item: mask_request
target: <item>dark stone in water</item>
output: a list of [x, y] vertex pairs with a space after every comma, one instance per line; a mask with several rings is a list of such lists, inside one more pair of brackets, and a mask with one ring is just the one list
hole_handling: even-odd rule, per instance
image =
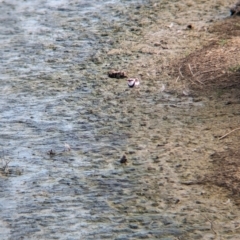
[[132, 229], [138, 229], [139, 228], [138, 225], [134, 224], [129, 224], [129, 227]]
[[126, 155], [123, 155], [121, 159], [120, 158], [120, 163], [123, 164], [125, 164], [127, 161]]

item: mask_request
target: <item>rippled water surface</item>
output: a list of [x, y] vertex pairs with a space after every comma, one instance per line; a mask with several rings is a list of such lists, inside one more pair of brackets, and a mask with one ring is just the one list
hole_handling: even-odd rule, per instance
[[[196, 157], [202, 151], [206, 154], [213, 154], [211, 145], [206, 146], [206, 141], [213, 141], [203, 123], [215, 121], [210, 109], [206, 118], [201, 111], [205, 103], [186, 96], [179, 96], [159, 91], [163, 82], [142, 82], [139, 90], [127, 88], [126, 81], [108, 78], [106, 72], [115, 65], [102, 56], [117, 42], [117, 34], [113, 36], [115, 29], [121, 28], [122, 24], [128, 28], [125, 13], [137, 8], [142, 1], [53, 1], [42, 1], [5, 1], [0, 4], [1, 15], [0, 34], [0, 78], [1, 82], [0, 97], [0, 133], [1, 157], [3, 165], [10, 160], [8, 171], [0, 177], [0, 239], [139, 239], [143, 238], [178, 239], [182, 236], [201, 236], [200, 231], [212, 232], [204, 217], [197, 217], [200, 211], [195, 200], [203, 193], [199, 188], [180, 184], [195, 174], [188, 169], [189, 159]], [[125, 68], [131, 59], [118, 59]], [[121, 164], [120, 159], [125, 154], [127, 158], [127, 164]], [[205, 130], [206, 134], [192, 135]], [[201, 169], [201, 161], [195, 164]], [[179, 201], [185, 205], [177, 205]]]

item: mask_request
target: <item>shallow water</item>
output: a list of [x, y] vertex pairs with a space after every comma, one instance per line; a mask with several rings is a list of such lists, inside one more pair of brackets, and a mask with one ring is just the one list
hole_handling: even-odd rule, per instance
[[[143, 238], [176, 239], [183, 236], [195, 239], [203, 236], [210, 240], [214, 235], [207, 221], [200, 213], [210, 210], [196, 200], [206, 196], [203, 187], [184, 184], [194, 178], [195, 171], [193, 167], [201, 169], [202, 158], [198, 154], [209, 156], [214, 152], [213, 136], [208, 127], [214, 120], [213, 106], [205, 100], [158, 91], [163, 83], [154, 81], [146, 84], [142, 83], [140, 89], [128, 89], [125, 80], [108, 79], [106, 72], [115, 64], [102, 57], [118, 40], [110, 35], [124, 22], [126, 12], [136, 8], [141, 1], [113, 1], [69, 2], [64, 1], [6, 1], [1, 3], [1, 33], [0, 37], [1, 49], [1, 88], [0, 92], [1, 112], [0, 124], [1, 132], [1, 156], [3, 164], [10, 160], [8, 174], [1, 176], [0, 221], [0, 239], [139, 239]], [[120, 158], [125, 154], [128, 160], [126, 165], [120, 163]], [[122, 59], [122, 65], [127, 66], [131, 59]], [[205, 133], [196, 137], [196, 131]], [[195, 164], [190, 161], [195, 158], [199, 160]]]

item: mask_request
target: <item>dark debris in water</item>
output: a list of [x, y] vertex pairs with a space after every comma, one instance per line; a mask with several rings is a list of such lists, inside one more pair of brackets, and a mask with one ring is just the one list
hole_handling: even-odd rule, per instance
[[50, 156], [55, 156], [56, 154], [56, 152], [55, 151], [51, 149], [52, 150], [50, 150], [46, 153]]
[[22, 175], [23, 171], [22, 169], [16, 168], [6, 168], [2, 167], [4, 168], [0, 168], [0, 175], [5, 176], [18, 176]]

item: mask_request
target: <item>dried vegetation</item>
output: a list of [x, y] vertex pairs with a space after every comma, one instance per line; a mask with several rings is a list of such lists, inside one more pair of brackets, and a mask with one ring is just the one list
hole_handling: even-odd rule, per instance
[[199, 90], [203, 89], [206, 93], [208, 89], [219, 88], [240, 87], [240, 39], [240, 28], [239, 17], [226, 19], [211, 26], [208, 30], [209, 32], [216, 33], [214, 38], [205, 46], [203, 48], [192, 53], [180, 60], [174, 65], [173, 70], [174, 75], [180, 79], [187, 82], [191, 89]]

